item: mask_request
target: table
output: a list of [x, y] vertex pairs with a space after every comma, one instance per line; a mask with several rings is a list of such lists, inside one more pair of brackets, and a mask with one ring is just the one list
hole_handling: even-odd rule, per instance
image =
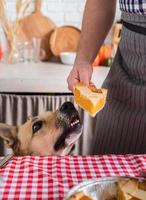
[[146, 154], [144, 155], [113, 155], [91, 156], [78, 156], [70, 157], [72, 156], [60, 157], [31, 157], [27, 156], [23, 157], [16, 157], [0, 170], [0, 199], [40, 199], [59, 200], [63, 200], [70, 188], [75, 185], [84, 180], [93, 178], [111, 176], [138, 176], [141, 170], [146, 170]]
[[[0, 63], [0, 122], [18, 126], [22, 124], [27, 120], [28, 116], [35, 116], [47, 111], [55, 111], [60, 105], [66, 101], [70, 101], [74, 103], [74, 99], [71, 92], [68, 89], [66, 80], [69, 73], [72, 67], [71, 65], [65, 65], [57, 63], [43, 63], [26, 63], [10, 64], [6, 64]], [[89, 155], [91, 152], [90, 143], [92, 146], [92, 141], [96, 119], [91, 117], [77, 106], [79, 112], [83, 123], [83, 133], [78, 142], [76, 146], [75, 152], [81, 155]], [[109, 67], [94, 67], [93, 75], [92, 80], [99, 88], [102, 84], [109, 71]], [[4, 154], [2, 150], [4, 148], [0, 146], [0, 155]]]
[[[0, 92], [15, 93], [67, 93], [71, 93], [68, 89], [67, 83], [66, 80], [72, 68], [72, 66], [70, 65], [66, 65], [58, 63], [49, 62], [45, 63], [39, 62], [41, 63], [26, 63], [10, 64], [6, 64], [0, 63]], [[103, 82], [109, 71], [109, 67], [94, 67], [93, 70], [93, 75], [92, 80], [97, 86], [101, 86]]]

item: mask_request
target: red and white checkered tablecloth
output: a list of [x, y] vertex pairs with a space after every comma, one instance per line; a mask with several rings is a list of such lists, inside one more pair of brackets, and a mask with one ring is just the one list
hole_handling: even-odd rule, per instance
[[103, 156], [78, 156], [70, 157], [72, 156], [60, 157], [28, 157], [30, 156], [22, 157], [15, 157], [5, 166], [0, 170], [0, 199], [39, 199], [60, 200], [64, 199], [65, 196], [71, 187], [86, 179], [109, 176], [138, 176], [140, 170], [146, 170], [146, 155], [124, 155], [126, 156], [119, 155], [117, 156], [113, 155]]

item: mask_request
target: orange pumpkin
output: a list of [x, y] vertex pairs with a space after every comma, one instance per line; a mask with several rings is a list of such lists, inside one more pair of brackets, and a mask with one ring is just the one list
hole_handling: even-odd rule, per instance
[[92, 65], [92, 66], [96, 66], [103, 65], [104, 61], [111, 57], [112, 50], [110, 46], [108, 45], [102, 45]]
[[0, 61], [2, 59], [3, 55], [3, 53], [1, 45], [0, 46]]
[[98, 53], [92, 65], [93, 66], [99, 66], [100, 62], [100, 58]]

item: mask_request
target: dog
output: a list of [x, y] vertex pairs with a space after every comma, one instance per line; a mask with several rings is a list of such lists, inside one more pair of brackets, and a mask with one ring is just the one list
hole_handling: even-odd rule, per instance
[[27, 122], [22, 125], [18, 127], [7, 125], [0, 122], [0, 136], [4, 141], [8, 147], [12, 149], [14, 155], [19, 156], [31, 155], [40, 156], [46, 156], [50, 155], [54, 156], [61, 155], [61, 156], [68, 155], [72, 148], [75, 143], [80, 136], [82, 131], [82, 126], [81, 121], [79, 117], [78, 111], [75, 109], [74, 105], [70, 102], [65, 102], [59, 109], [54, 112], [47, 112], [41, 115], [30, 118]]

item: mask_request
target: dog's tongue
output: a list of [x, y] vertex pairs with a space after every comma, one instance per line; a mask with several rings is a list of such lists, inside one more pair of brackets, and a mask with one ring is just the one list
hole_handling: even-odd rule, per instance
[[73, 134], [71, 134], [67, 137], [65, 141], [66, 145], [68, 145], [68, 146], [75, 143], [77, 141], [81, 134], [71, 133]]

